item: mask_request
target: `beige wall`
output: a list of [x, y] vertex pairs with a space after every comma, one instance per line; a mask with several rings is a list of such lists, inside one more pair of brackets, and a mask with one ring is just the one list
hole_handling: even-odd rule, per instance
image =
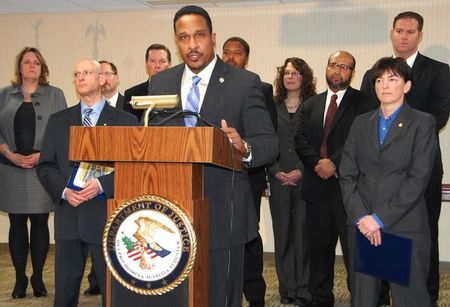
[[[400, 11], [415, 10], [425, 17], [424, 38], [420, 48], [421, 52], [446, 63], [450, 61], [449, 1], [400, 1], [350, 0], [346, 1], [326, 1], [274, 6], [261, 6], [250, 8], [208, 8], [213, 21], [214, 30], [217, 34], [218, 51], [226, 38], [237, 35], [245, 38], [251, 44], [251, 58], [248, 69], [258, 73], [263, 81], [272, 82], [277, 68], [286, 57], [297, 56], [305, 59], [314, 70], [320, 91], [325, 90], [324, 71], [328, 55], [336, 50], [345, 49], [355, 56], [357, 64], [353, 87], [359, 88], [363, 74], [379, 57], [392, 54], [388, 35], [393, 17]], [[173, 38], [172, 20], [175, 10], [149, 10], [137, 12], [65, 14], [0, 15], [1, 40], [0, 51], [0, 87], [8, 85], [13, 73], [13, 64], [15, 56], [22, 47], [32, 45], [39, 48], [49, 64], [52, 85], [62, 88], [70, 105], [77, 103], [70, 75], [77, 59], [88, 56], [112, 61], [117, 65], [121, 79], [121, 91], [145, 80], [144, 53], [148, 45], [157, 42], [165, 44], [172, 50], [174, 64], [179, 63]], [[273, 250], [271, 227], [267, 204], [264, 204], [263, 230], [267, 250]], [[450, 168], [450, 133], [448, 128], [440, 136], [446, 170]], [[450, 221], [450, 204], [446, 203], [443, 207], [441, 222], [441, 233], [448, 233]], [[0, 241], [6, 242], [8, 223], [6, 215], [0, 215]], [[441, 241], [442, 260], [450, 261], [450, 243]], [[450, 182], [450, 175], [446, 174], [443, 182]]]

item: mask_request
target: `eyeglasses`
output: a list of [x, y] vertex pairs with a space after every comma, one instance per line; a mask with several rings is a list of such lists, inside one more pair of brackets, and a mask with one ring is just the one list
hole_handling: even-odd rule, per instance
[[109, 71], [107, 72], [103, 72], [103, 76], [104, 75], [109, 78], [115, 75], [116, 75], [116, 73]]
[[337, 69], [347, 71], [352, 71], [353, 69], [354, 68], [346, 64], [340, 64], [332, 62], [330, 64], [329, 62], [327, 66], [331, 69]]
[[289, 77], [298, 77], [302, 75], [300, 72], [296, 71], [285, 71], [284, 74], [284, 76]]
[[73, 72], [72, 76], [75, 78], [79, 78], [81, 76], [85, 77], [88, 76], [92, 76], [94, 74], [98, 74], [98, 72], [92, 71], [88, 71], [86, 70], [81, 72], [77, 71]]

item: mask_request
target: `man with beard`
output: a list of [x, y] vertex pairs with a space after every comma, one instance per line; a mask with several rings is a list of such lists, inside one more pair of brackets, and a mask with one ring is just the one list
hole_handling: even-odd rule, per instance
[[376, 104], [362, 93], [350, 87], [356, 63], [354, 57], [346, 51], [338, 51], [330, 55], [326, 69], [327, 91], [311, 98], [302, 103], [295, 119], [297, 123], [295, 135], [296, 150], [305, 167], [304, 172], [302, 191], [302, 197], [306, 202], [310, 271], [309, 290], [313, 298], [307, 306], [334, 306], [333, 284], [334, 274], [335, 250], [338, 238], [340, 239], [345, 264], [348, 269], [348, 253], [346, 223], [346, 216], [342, 201], [338, 178], [338, 172], [341, 155], [348, 133], [354, 119], [357, 115], [376, 108]]

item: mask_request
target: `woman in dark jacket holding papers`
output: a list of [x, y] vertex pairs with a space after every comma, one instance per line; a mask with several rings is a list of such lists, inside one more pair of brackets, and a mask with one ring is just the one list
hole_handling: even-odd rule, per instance
[[[15, 77], [12, 81], [12, 86], [0, 89], [0, 210], [8, 213], [10, 222], [9, 239], [9, 245], [11, 256], [16, 272], [16, 281], [12, 294], [13, 298], [25, 298], [28, 279], [25, 273], [29, 246], [30, 247], [33, 272], [31, 280], [34, 296], [46, 296], [47, 292], [42, 279], [43, 268], [47, 255], [49, 240], [48, 220], [49, 212], [53, 211], [53, 204], [50, 198], [41, 185], [37, 177], [35, 167], [38, 163], [44, 132], [50, 115], [67, 107], [63, 92], [58, 88], [50, 86], [48, 80], [49, 71], [46, 62], [37, 48], [26, 47], [18, 54], [15, 65]], [[27, 223], [30, 219], [31, 226], [29, 239]]]
[[[379, 294], [381, 279], [375, 272], [373, 276], [360, 272], [356, 255], [361, 252], [363, 244], [370, 247], [363, 252], [375, 253], [383, 249], [383, 238], [389, 233], [411, 240], [411, 263], [404, 273], [410, 272], [410, 278], [402, 285], [395, 282], [390, 282], [394, 306], [416, 306], [425, 307], [431, 304], [426, 285], [429, 267], [430, 236], [424, 194], [431, 172], [437, 147], [435, 132], [435, 121], [431, 115], [410, 108], [405, 100], [405, 94], [411, 89], [412, 83], [411, 69], [402, 58], [382, 58], [374, 66], [374, 83], [377, 96], [381, 103], [379, 109], [359, 116], [355, 119], [343, 151], [340, 169], [340, 183], [349, 226], [349, 242], [351, 253], [351, 278], [352, 306], [376, 306]], [[403, 259], [397, 263], [384, 263], [385, 267], [395, 267], [407, 260]], [[357, 240], [357, 232], [361, 239]]]

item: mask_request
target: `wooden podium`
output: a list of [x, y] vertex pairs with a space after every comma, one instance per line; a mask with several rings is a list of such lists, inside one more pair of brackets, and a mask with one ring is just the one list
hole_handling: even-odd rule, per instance
[[[70, 141], [69, 160], [103, 163], [107, 163], [113, 165], [115, 169], [114, 199], [108, 199], [108, 218], [119, 205], [130, 199], [144, 195], [156, 195], [167, 199], [181, 207], [191, 220], [197, 237], [197, 256], [192, 270], [187, 278], [188, 288], [188, 301], [185, 306], [194, 307], [208, 306], [208, 285], [209, 217], [208, 202], [204, 197], [203, 171], [205, 163], [229, 169], [242, 170], [241, 156], [229, 141], [228, 137], [220, 129], [209, 127], [198, 127], [194, 128], [176, 127], [85, 127], [72, 126], [70, 133]], [[107, 306], [111, 306], [112, 288], [111, 272], [107, 271]]]

